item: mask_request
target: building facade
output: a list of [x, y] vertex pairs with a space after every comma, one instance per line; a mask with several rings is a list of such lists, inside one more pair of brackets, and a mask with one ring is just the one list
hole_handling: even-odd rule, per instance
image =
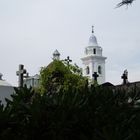
[[27, 88], [31, 88], [30, 87], [36, 88], [39, 87], [39, 75], [37, 74], [33, 76], [28, 76], [28, 77], [24, 79], [24, 87], [26, 84]]
[[[27, 88], [33, 87], [34, 88], [38, 88], [40, 83], [40, 78], [38, 74], [37, 74], [33, 76], [27, 76], [26, 79], [25, 77], [23, 83], [25, 87], [26, 84]], [[53, 53], [53, 58], [51, 59], [56, 60], [60, 60], [60, 52], [59, 54], [58, 50], [55, 50]]]

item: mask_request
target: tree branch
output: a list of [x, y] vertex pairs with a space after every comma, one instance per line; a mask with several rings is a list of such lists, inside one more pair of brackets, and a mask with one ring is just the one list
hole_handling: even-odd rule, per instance
[[124, 5], [128, 5], [127, 6], [132, 4], [134, 0], [122, 0], [122, 2], [118, 3], [116, 7], [116, 8], [120, 7]]

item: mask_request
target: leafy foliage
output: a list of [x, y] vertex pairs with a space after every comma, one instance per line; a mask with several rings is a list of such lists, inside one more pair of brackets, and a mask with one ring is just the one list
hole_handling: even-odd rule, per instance
[[64, 88], [64, 89], [70, 86], [72, 87], [74, 86], [78, 88], [81, 88], [87, 85], [87, 80], [83, 77], [82, 77], [80, 69], [77, 65], [67, 65], [61, 61], [55, 60], [53, 62], [46, 67], [42, 67], [41, 71], [40, 72], [40, 76], [41, 86], [40, 88], [42, 93], [52, 94], [57, 91], [58, 91], [62, 88]]
[[68, 69], [72, 72], [70, 73], [76, 74], [80, 76], [82, 76], [82, 70], [75, 62], [74, 66], [73, 64], [68, 64], [67, 62], [63, 61], [62, 61], [65, 66], [69, 68]]
[[35, 92], [32, 88], [28, 89], [27, 87], [19, 88], [15, 88], [15, 92], [12, 96], [11, 94], [12, 100], [6, 99], [7, 103], [6, 108], [0, 103], [0, 140], [5, 140], [9, 139], [16, 140], [34, 140], [38, 139], [61, 140], [139, 140], [140, 136], [140, 89], [134, 89], [128, 90], [124, 88], [109, 88], [96, 85], [88, 86], [86, 79], [81, 76], [80, 72], [78, 67], [71, 65], [66, 65], [60, 61], [54, 61], [47, 67], [43, 67], [40, 72], [41, 84], [41, 90]]
[[[80, 90], [74, 86], [73, 87], [69, 86], [60, 90], [51, 95], [47, 94], [42, 95], [34, 92], [32, 89], [28, 89], [25, 87], [21, 89], [16, 89], [16, 93], [12, 95], [12, 100], [7, 100], [7, 106], [4, 108], [2, 104], [0, 106], [0, 139], [11, 139], [15, 140], [18, 139], [25, 140], [38, 139], [61, 140], [125, 140], [139, 140], [140, 134], [140, 106], [135, 104], [140, 98], [139, 90], [129, 92], [125, 90], [118, 90], [99, 87], [85, 87], [84, 89]], [[129, 101], [130, 97], [133, 100]]]

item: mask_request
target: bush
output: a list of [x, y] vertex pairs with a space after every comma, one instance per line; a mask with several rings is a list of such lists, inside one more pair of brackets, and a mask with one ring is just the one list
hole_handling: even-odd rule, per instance
[[[35, 93], [32, 89], [28, 89], [25, 87], [21, 89], [16, 89], [15, 95], [12, 95], [13, 100], [7, 100], [7, 106], [4, 108], [1, 104], [0, 109], [0, 139], [18, 139], [25, 140], [38, 139], [61, 140], [119, 140], [127, 139], [128, 140], [135, 140], [139, 139], [140, 135], [140, 110], [139, 106], [135, 107], [135, 102], [139, 99], [139, 95], [132, 92], [128, 94], [128, 93], [124, 91], [120, 91], [98, 87], [93, 87], [80, 90], [78, 88], [74, 88], [69, 87], [66, 89], [62, 89], [58, 92], [50, 95], [46, 94]], [[133, 102], [128, 102], [130, 96]]]

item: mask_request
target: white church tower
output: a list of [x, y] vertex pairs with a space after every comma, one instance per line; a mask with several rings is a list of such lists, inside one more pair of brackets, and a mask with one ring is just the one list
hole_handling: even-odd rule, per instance
[[92, 28], [92, 33], [89, 39], [89, 43], [87, 47], [85, 49], [85, 54], [83, 58], [81, 58], [81, 59], [83, 63], [83, 76], [85, 76], [89, 78], [89, 81], [91, 81], [95, 78], [93, 78], [93, 74], [96, 72], [98, 75], [98, 76], [97, 80], [98, 84], [103, 84], [105, 81], [105, 61], [106, 57], [103, 57], [102, 54], [102, 49], [98, 44], [97, 40], [94, 34], [93, 25]]

